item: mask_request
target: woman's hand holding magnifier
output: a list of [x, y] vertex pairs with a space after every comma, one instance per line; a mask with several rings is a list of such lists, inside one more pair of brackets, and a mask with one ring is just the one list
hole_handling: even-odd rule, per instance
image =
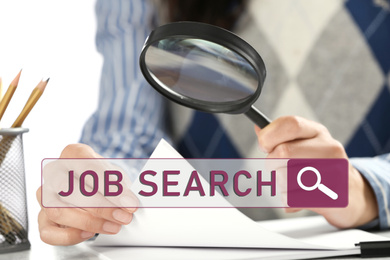
[[[261, 149], [268, 154], [268, 158], [348, 158], [342, 145], [332, 137], [326, 128], [322, 125], [312, 121], [303, 118], [292, 116], [278, 118], [263, 129], [256, 126], [255, 129]], [[348, 228], [360, 226], [374, 219], [378, 216], [378, 208], [375, 196], [371, 187], [359, 172], [350, 164], [349, 167], [349, 205], [345, 208], [317, 208], [309, 209], [324, 216], [329, 223], [339, 228]], [[321, 181], [317, 174], [317, 184], [313, 188], [320, 188]], [[286, 208], [286, 212], [295, 212], [301, 209]], [[329, 188], [329, 194], [333, 196], [332, 192]]]

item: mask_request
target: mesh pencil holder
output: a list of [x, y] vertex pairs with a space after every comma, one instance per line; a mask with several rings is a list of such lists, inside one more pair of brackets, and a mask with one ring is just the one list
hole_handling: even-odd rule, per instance
[[5, 253], [25, 250], [30, 248], [30, 244], [28, 238], [28, 221], [26, 197], [24, 160], [22, 134], [28, 132], [28, 129], [22, 128], [11, 128], [9, 129], [0, 129], [0, 254]]

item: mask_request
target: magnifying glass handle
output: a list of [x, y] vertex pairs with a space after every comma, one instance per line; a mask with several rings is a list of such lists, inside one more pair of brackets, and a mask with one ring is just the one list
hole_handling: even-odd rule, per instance
[[252, 106], [251, 106], [247, 112], [245, 112], [245, 115], [250, 119], [257, 125], [261, 128], [263, 128], [268, 125], [268, 124], [272, 121], [266, 117], [263, 113], [259, 111], [256, 107]]

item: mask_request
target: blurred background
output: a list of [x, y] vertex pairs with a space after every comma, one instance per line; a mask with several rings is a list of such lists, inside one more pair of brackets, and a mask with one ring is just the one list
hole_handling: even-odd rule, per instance
[[63, 148], [68, 144], [78, 142], [83, 124], [96, 108], [101, 65], [103, 61], [96, 50], [94, 40], [96, 29], [94, 9], [95, 1], [91, 0], [78, 1], [74, 0], [60, 1], [38, 0], [15, 0], [11, 1], [0, 1], [0, 76], [3, 81], [3, 94], [19, 71], [23, 69], [18, 87], [0, 123], [1, 128], [10, 127], [22, 109], [31, 92], [41, 79], [51, 78], [45, 91], [25, 121], [23, 127], [29, 128], [29, 132], [23, 136], [24, 145], [29, 221], [29, 237], [33, 247], [37, 247], [40, 242], [37, 224], [37, 216], [39, 209], [35, 194], [41, 180], [41, 161], [45, 158], [58, 158]]

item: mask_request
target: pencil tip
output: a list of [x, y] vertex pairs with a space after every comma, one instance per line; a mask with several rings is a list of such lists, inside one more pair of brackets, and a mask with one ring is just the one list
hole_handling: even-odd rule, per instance
[[20, 70], [16, 77], [14, 79], [11, 83], [11, 85], [16, 87], [18, 85], [20, 77], [22, 70]]
[[46, 86], [47, 85], [50, 78], [48, 78], [48, 79], [44, 81], [40, 80], [42, 81], [37, 85], [37, 88], [41, 90], [43, 92], [45, 90]]

